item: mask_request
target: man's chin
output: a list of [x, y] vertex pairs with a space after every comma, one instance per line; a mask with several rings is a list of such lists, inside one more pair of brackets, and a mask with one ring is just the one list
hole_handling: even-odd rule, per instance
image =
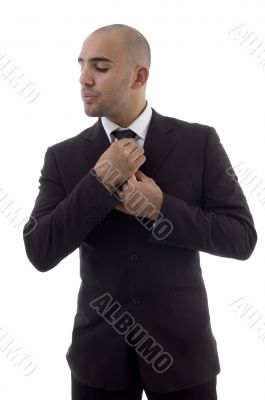
[[96, 110], [89, 109], [85, 107], [84, 110], [86, 115], [90, 117], [99, 117], [100, 115], [100, 113]]

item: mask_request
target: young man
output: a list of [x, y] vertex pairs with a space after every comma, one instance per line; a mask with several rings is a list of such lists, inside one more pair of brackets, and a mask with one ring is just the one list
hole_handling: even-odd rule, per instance
[[199, 251], [240, 260], [247, 260], [255, 248], [257, 235], [248, 205], [228, 157], [214, 128], [203, 124], [192, 123], [161, 115], [148, 104], [145, 94], [151, 60], [150, 47], [144, 36], [132, 27], [116, 24], [96, 29], [84, 42], [78, 59], [81, 69], [80, 82], [85, 114], [99, 118], [94, 125], [75, 136], [48, 147], [41, 172], [39, 193], [29, 220], [24, 228], [24, 239], [27, 255], [34, 267], [43, 272], [51, 269], [79, 247], [81, 284], [71, 343], [66, 356], [71, 370], [73, 399], [141, 399], [144, 388], [148, 399], [217, 400], [216, 376], [220, 371], [217, 347], [211, 328], [207, 296], [200, 265]]

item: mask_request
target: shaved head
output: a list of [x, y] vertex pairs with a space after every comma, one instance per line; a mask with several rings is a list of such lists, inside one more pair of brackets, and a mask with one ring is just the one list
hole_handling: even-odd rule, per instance
[[129, 66], [133, 67], [138, 64], [145, 65], [149, 70], [151, 65], [151, 52], [149, 44], [147, 40], [144, 35], [134, 28], [127, 25], [121, 24], [113, 24], [111, 25], [104, 26], [92, 32], [92, 34], [103, 32], [117, 33], [123, 41], [124, 47], [124, 51], [128, 61]]
[[85, 113], [89, 116], [107, 117], [114, 122], [121, 126], [126, 127], [142, 113], [147, 104], [145, 96], [147, 82], [149, 75], [149, 70], [151, 62], [150, 47], [145, 37], [137, 30], [129, 26], [121, 24], [115, 24], [101, 27], [92, 32], [84, 41], [82, 47], [78, 60], [81, 68], [80, 81], [82, 91], [87, 93], [87, 99], [83, 99], [84, 103]]

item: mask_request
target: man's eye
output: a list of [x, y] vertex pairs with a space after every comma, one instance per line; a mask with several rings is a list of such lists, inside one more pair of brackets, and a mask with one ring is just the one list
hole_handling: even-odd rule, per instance
[[96, 69], [100, 72], [105, 72], [110, 68], [100, 68], [96, 67]]

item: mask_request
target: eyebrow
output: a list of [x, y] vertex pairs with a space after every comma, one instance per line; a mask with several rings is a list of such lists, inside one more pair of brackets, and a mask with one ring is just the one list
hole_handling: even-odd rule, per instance
[[[114, 61], [105, 57], [93, 57], [89, 59], [88, 60], [89, 64], [90, 63], [102, 61], [113, 63], [114, 63]], [[78, 63], [83, 62], [84, 62], [84, 59], [80, 57], [78, 57]]]

